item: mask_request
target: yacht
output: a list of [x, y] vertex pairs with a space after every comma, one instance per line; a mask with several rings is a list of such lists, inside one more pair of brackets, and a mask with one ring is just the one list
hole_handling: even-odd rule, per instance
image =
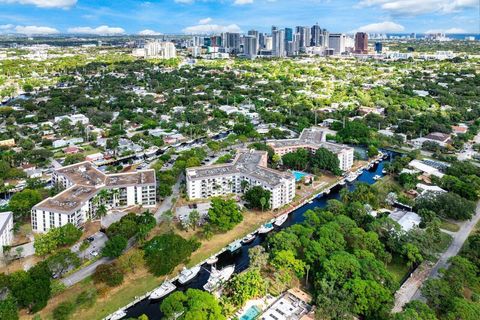
[[382, 169], [382, 174], [386, 174], [387, 173], [386, 169]]
[[268, 223], [267, 223], [263, 225], [258, 229], [258, 233], [261, 234], [265, 234], [273, 230], [274, 228], [273, 224], [270, 222]]
[[211, 292], [215, 290], [223, 283], [229, 280], [230, 278], [233, 274], [235, 269], [235, 265], [230, 265], [220, 270], [218, 270], [214, 267], [212, 267], [208, 281], [203, 287], [206, 291]]
[[346, 181], [351, 182], [353, 182], [357, 177], [358, 176], [354, 173], [350, 173], [346, 178]]
[[119, 310], [117, 311], [111, 315], [108, 319], [111, 320], [118, 320], [123, 318], [127, 315], [124, 310]]
[[231, 253], [235, 252], [236, 251], [241, 248], [242, 244], [241, 245], [241, 241], [236, 241], [231, 243], [227, 246], [227, 250]]
[[248, 234], [242, 239], [242, 243], [244, 244], [248, 244], [252, 242], [253, 242], [256, 237], [256, 235], [254, 234]]
[[284, 213], [286, 214], [283, 214], [279, 216], [275, 219], [274, 224], [275, 226], [280, 227], [288, 218], [288, 213]]
[[159, 287], [152, 292], [149, 297], [152, 300], [159, 299], [174, 291], [176, 288], [176, 286], [169, 281], [167, 280], [165, 280], [160, 287]]
[[217, 261], [218, 263], [218, 256], [213, 256], [208, 259], [206, 261], [207, 264], [212, 265], [216, 263]]
[[180, 274], [178, 279], [179, 283], [183, 285], [184, 284], [188, 282], [197, 276], [201, 269], [201, 267], [200, 266], [196, 266], [190, 269], [184, 268]]

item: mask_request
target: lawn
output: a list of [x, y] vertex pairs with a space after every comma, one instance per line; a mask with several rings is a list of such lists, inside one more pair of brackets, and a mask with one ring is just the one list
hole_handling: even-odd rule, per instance
[[395, 281], [396, 281], [400, 286], [401, 282], [408, 273], [409, 272], [409, 268], [405, 259], [399, 256], [393, 256], [391, 262], [387, 265], [387, 269], [392, 275]]
[[442, 220], [440, 226], [440, 228], [445, 230], [453, 232], [457, 232], [460, 228], [458, 225], [451, 221], [447, 220]]

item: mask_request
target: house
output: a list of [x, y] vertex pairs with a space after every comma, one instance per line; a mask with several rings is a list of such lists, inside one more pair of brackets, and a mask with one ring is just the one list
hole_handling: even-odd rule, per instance
[[75, 146], [70, 146], [68, 147], [63, 149], [63, 152], [66, 154], [76, 154], [80, 152], [81, 150], [81, 149]]
[[416, 190], [417, 188], [421, 194], [425, 194], [427, 192], [443, 193], [447, 192], [447, 191], [437, 186], [433, 185], [428, 185], [420, 183], [419, 182], [416, 186]]
[[14, 238], [13, 229], [13, 213], [9, 211], [10, 212], [0, 212], [0, 253], [4, 252], [3, 251], [3, 246], [8, 246], [12, 244]]
[[101, 153], [95, 153], [93, 154], [87, 155], [85, 159], [87, 161], [93, 162], [97, 161], [101, 161], [104, 160], [104, 155]]
[[443, 147], [446, 147], [451, 141], [451, 135], [444, 133], [437, 132], [433, 132], [424, 137], [419, 138], [410, 140], [415, 148], [421, 148], [425, 142], [433, 142]]
[[418, 227], [421, 222], [421, 217], [417, 214], [415, 212], [402, 210], [400, 209], [396, 209], [388, 215], [388, 217], [397, 222], [401, 227], [403, 231], [407, 232], [416, 227]]
[[467, 133], [469, 127], [463, 124], [459, 124], [458, 126], [452, 126], [451, 125], [452, 131], [454, 135], [463, 134]]
[[284, 293], [266, 310], [258, 317], [258, 319], [267, 320], [297, 320], [308, 319], [312, 311], [312, 306], [310, 305], [312, 298], [308, 294], [298, 288], [290, 289]]
[[424, 173], [425, 175], [430, 176], [432, 175], [441, 178], [445, 175], [440, 171], [440, 170], [434, 167], [429, 165], [422, 161], [416, 159], [411, 161], [408, 165], [414, 169]]
[[8, 139], [4, 140], [1, 140], [0, 143], [0, 147], [11, 147], [15, 146], [15, 140], [13, 139]]

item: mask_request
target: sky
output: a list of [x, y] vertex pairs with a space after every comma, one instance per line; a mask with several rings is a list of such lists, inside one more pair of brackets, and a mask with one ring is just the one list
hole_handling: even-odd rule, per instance
[[430, 33], [434, 32], [457, 33], [480, 33], [480, 0], [153, 0], [149, 1], [121, 0], [0, 0], [0, 34], [48, 35], [53, 34], [82, 34], [105, 35], [134, 34], [148, 35], [189, 33], [207, 33], [228, 31], [235, 32], [245, 32], [251, 29], [268, 32], [273, 24], [279, 27], [310, 26], [316, 23], [332, 32], [342, 32], [349, 33], [360, 31], [371, 33]]

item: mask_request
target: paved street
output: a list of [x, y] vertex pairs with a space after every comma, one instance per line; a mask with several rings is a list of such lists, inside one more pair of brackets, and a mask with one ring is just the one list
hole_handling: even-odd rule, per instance
[[[463, 224], [453, 237], [452, 242], [446, 251], [442, 255], [430, 272], [429, 278], [437, 278], [439, 274], [439, 270], [442, 269], [448, 268], [448, 260], [452, 257], [456, 256], [460, 250], [467, 239], [470, 233], [478, 222], [480, 221], [480, 200], [477, 204], [477, 208], [473, 217], [473, 218]], [[410, 300], [420, 300], [423, 298], [421, 294], [420, 289], [418, 289]]]
[[78, 256], [82, 259], [91, 259], [100, 254], [108, 238], [104, 233], [99, 231], [92, 235], [93, 240], [88, 248], [81, 252], [80, 253], [79, 248], [81, 244], [81, 242], [76, 244], [71, 248], [72, 252], [77, 253]]

